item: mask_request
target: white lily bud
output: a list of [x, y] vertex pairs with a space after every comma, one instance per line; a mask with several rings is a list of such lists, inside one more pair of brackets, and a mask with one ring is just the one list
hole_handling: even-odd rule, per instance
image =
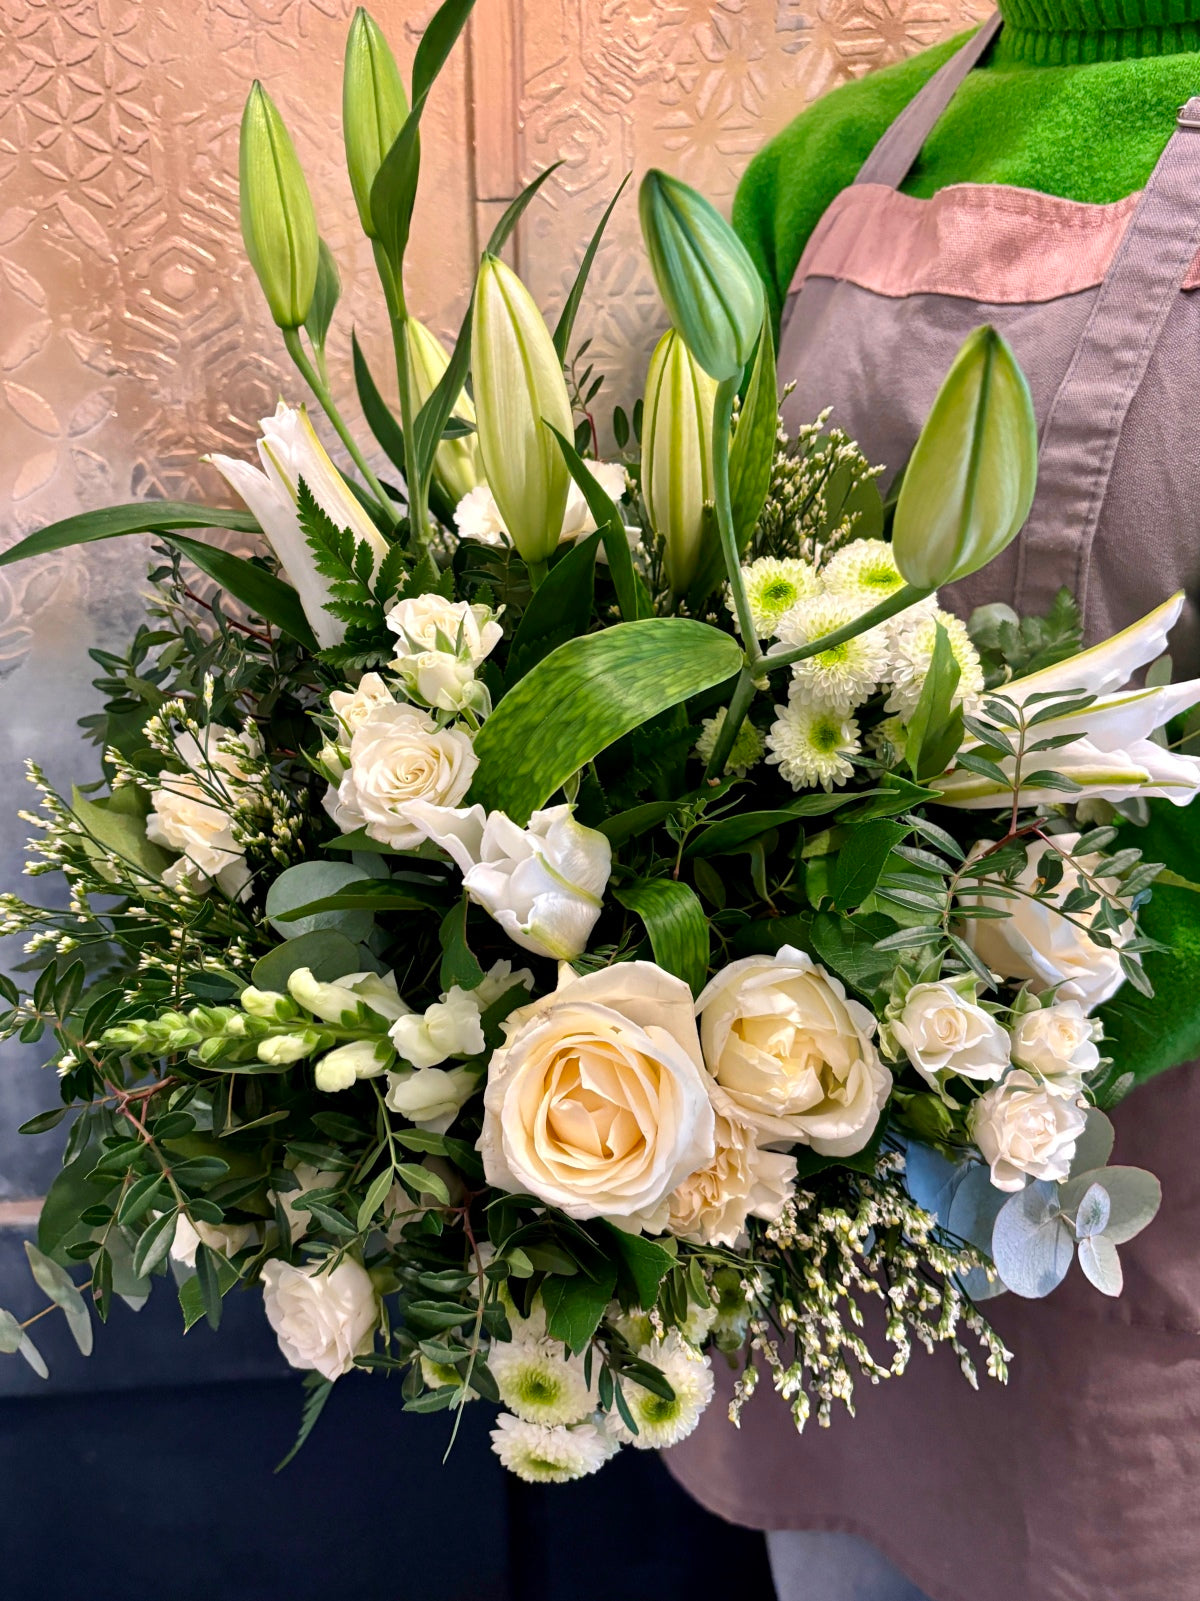
[[559, 445], [547, 423], [570, 440], [573, 432], [572, 413], [561, 362], [540, 311], [516, 274], [496, 257], [487, 253], [479, 270], [473, 314], [472, 359], [479, 446], [487, 479], [504, 523], [520, 555], [530, 564], [545, 563], [559, 542], [571, 478]]
[[574, 822], [572, 806], [566, 804], [533, 813], [525, 830], [501, 812], [485, 813], [483, 807], [447, 808], [413, 802], [413, 816], [431, 840], [447, 851], [459, 866], [467, 895], [492, 916], [516, 944], [534, 953], [567, 962], [581, 955], [602, 908], [602, 899], [611, 871], [611, 846], [605, 835]]
[[717, 385], [694, 359], [680, 335], [672, 328], [661, 338], [651, 358], [646, 384], [643, 429], [642, 488], [653, 532], [665, 541], [666, 576], [675, 595], [685, 593], [695, 579], [703, 555], [706, 509], [714, 500], [712, 453], [713, 414]]
[[[444, 440], [438, 445], [434, 460], [435, 474], [449, 497], [455, 504], [485, 481], [476, 434], [471, 433], [456, 439]], [[449, 365], [449, 355], [436, 335], [417, 319], [409, 317], [406, 322], [412, 390], [418, 412], [430, 397]], [[475, 407], [464, 388], [454, 406], [451, 416], [473, 427], [476, 423]]]

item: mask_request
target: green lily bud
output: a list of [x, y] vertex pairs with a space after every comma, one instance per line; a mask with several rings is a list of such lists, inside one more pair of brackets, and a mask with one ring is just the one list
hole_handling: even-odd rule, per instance
[[502, 518], [519, 553], [528, 564], [544, 563], [559, 543], [571, 476], [549, 424], [569, 439], [573, 432], [572, 412], [561, 363], [541, 313], [517, 275], [495, 256], [487, 253], [479, 269], [473, 313], [472, 358], [479, 447], [486, 476]]
[[752, 259], [728, 223], [699, 192], [653, 168], [642, 181], [639, 197], [640, 223], [658, 288], [672, 321], [700, 366], [716, 381], [738, 378], [751, 358], [764, 319], [765, 299], [762, 284]]
[[702, 562], [705, 528], [715, 528], [709, 511], [714, 498], [712, 451], [713, 418], [716, 384], [696, 362], [680, 335], [672, 328], [661, 338], [650, 360], [645, 393], [643, 427], [642, 489], [653, 532], [665, 541], [666, 576], [675, 595], [688, 591]]
[[908, 463], [897, 504], [893, 528], [893, 554], [906, 583], [929, 591], [975, 572], [1003, 551], [1023, 526], [1035, 495], [1038, 446], [1037, 427], [1029, 386], [1005, 340], [990, 325], [977, 328], [963, 344], [938, 394]]
[[[477, 436], [472, 432], [457, 439], [444, 440], [438, 445], [434, 461], [435, 474], [449, 497], [455, 504], [484, 481], [484, 475], [479, 456]], [[449, 356], [438, 337], [417, 319], [409, 317], [406, 322], [412, 391], [417, 412], [425, 404], [449, 365]], [[455, 405], [452, 416], [465, 423], [476, 425], [475, 407], [464, 389]]]
[[381, 30], [364, 8], [357, 8], [348, 34], [343, 81], [343, 132], [350, 181], [363, 230], [370, 239], [376, 236], [370, 205], [371, 188], [380, 167], [408, 116], [408, 103], [397, 63]]
[[290, 137], [276, 107], [259, 82], [255, 80], [245, 106], [240, 133], [239, 166], [241, 227], [247, 255], [259, 280], [275, 323], [283, 329], [300, 328], [307, 319], [316, 287], [320, 240], [312, 199]]

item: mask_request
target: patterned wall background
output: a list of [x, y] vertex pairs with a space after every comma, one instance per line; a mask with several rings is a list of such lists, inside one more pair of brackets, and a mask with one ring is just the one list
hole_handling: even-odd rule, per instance
[[[278, 393], [301, 395], [243, 259], [237, 219], [237, 129], [248, 83], [260, 77], [281, 106], [308, 172], [323, 230], [341, 263], [346, 293], [335, 324], [335, 388], [347, 398], [350, 325], [385, 370], [379, 301], [340, 156], [340, 63], [352, 0], [0, 0], [0, 539], [5, 543], [72, 511], [141, 496], [215, 498], [221, 483], [199, 460], [208, 451], [246, 452]], [[523, 182], [552, 161], [564, 162], [528, 215], [515, 249], [521, 271], [548, 313], [562, 301], [585, 241], [624, 172], [656, 164], [675, 171], [727, 207], [741, 169], [761, 142], [827, 89], [967, 27], [989, 9], [981, 0], [480, 0], [468, 37], [431, 101], [410, 291], [412, 305], [444, 332], [458, 325], [479, 242]], [[0, 879], [11, 884], [23, 863], [23, 758], [33, 755], [64, 783], [85, 764], [73, 723], [89, 706], [87, 649], [124, 638], [137, 618], [141, 552], [127, 540], [0, 571]], [[597, 263], [579, 330], [607, 379], [607, 406], [634, 398], [662, 317], [638, 243], [635, 203], [626, 195]], [[0, 1136], [0, 1220], [16, 1221], [51, 1169], [45, 1143]], [[53, 1101], [24, 1054], [10, 1050], [0, 1069], [0, 1129]], [[406, 62], [433, 7], [429, 0], [375, 0], [372, 10]]]

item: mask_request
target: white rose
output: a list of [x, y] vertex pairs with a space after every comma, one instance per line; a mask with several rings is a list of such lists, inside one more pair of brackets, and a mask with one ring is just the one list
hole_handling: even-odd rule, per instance
[[1087, 1114], [1081, 1103], [1050, 1092], [1031, 1074], [1015, 1068], [1002, 1083], [988, 1091], [972, 1105], [967, 1127], [991, 1170], [992, 1184], [1000, 1190], [1016, 1192], [1024, 1188], [1027, 1177], [1057, 1182], [1067, 1178], [1075, 1152], [1075, 1142], [1084, 1129]]
[[294, 1244], [306, 1233], [313, 1220], [309, 1211], [297, 1209], [296, 1204], [307, 1192], [327, 1188], [338, 1182], [340, 1176], [333, 1171], [318, 1169], [314, 1163], [297, 1162], [290, 1170], [295, 1178], [297, 1187], [288, 1191], [267, 1190], [268, 1199], [280, 1208], [287, 1222], [290, 1241]]
[[397, 657], [392, 664], [402, 679], [406, 692], [414, 699], [443, 711], [460, 712], [470, 708], [485, 716], [490, 709], [490, 698], [485, 686], [477, 681], [471, 660], [441, 651], [424, 651], [410, 655]]
[[279, 1259], [270, 1259], [262, 1269], [265, 1312], [286, 1360], [296, 1368], [316, 1370], [332, 1382], [351, 1369], [355, 1357], [371, 1350], [379, 1313], [375, 1288], [365, 1269], [357, 1262], [346, 1257], [332, 1271], [322, 1273], [320, 1264], [293, 1265]]
[[714, 1159], [714, 1123], [688, 986], [650, 962], [623, 962], [576, 979], [566, 968], [558, 991], [514, 1012], [506, 1022], [506, 1043], [492, 1056], [485, 1095], [485, 1118], [479, 1145], [488, 1182], [503, 1190], [529, 1193], [577, 1218], [606, 1217], [636, 1228], [685, 1177]]
[[355, 691], [333, 691], [329, 698], [330, 707], [345, 736], [339, 743], [347, 743], [355, 731], [377, 708], [393, 703], [394, 699], [387, 685], [378, 673], [370, 672], [363, 674]]
[[750, 957], [733, 962], [714, 977], [696, 1001], [705, 1059], [710, 1072], [748, 1123], [771, 1141], [805, 1142], [823, 1155], [844, 1156], [860, 1151], [871, 1138], [892, 1086], [891, 1075], [881, 1062], [873, 1042], [875, 1021], [868, 1009], [846, 997], [843, 985], [801, 951], [786, 945], [773, 957]]
[[350, 768], [326, 805], [343, 832], [364, 825], [370, 837], [396, 850], [414, 850], [427, 835], [412, 821], [408, 810], [417, 801], [452, 808], [464, 797], [478, 764], [469, 735], [461, 729], [439, 729], [432, 716], [417, 707], [392, 703], [374, 709], [353, 733], [349, 753]]
[[493, 917], [516, 944], [537, 954], [568, 962], [581, 955], [600, 912], [611, 869], [611, 847], [605, 835], [574, 822], [571, 806], [566, 804], [533, 813], [525, 830], [501, 812], [485, 813], [481, 805], [465, 809], [416, 803], [410, 809], [412, 818], [430, 838], [452, 856], [463, 875], [463, 886], [471, 898]]
[[202, 743], [189, 733], [180, 734], [175, 741], [176, 752], [188, 770], [183, 773], [164, 772], [151, 796], [151, 810], [146, 823], [147, 840], [181, 855], [165, 872], [162, 880], [170, 887], [190, 886], [200, 892], [213, 882], [231, 899], [241, 895], [250, 880], [243, 849], [233, 833], [233, 806], [249, 780], [237, 754], [218, 748], [223, 742], [237, 739], [249, 758], [260, 754], [257, 740], [239, 735], [219, 724], [209, 724], [202, 731]]
[[182, 1212], [178, 1217], [170, 1252], [171, 1258], [184, 1267], [195, 1269], [197, 1248], [202, 1244], [229, 1259], [257, 1237], [255, 1226], [251, 1224], [229, 1224], [213, 1225], [200, 1220], [194, 1223]]
[[889, 1009], [889, 1018], [882, 1031], [886, 1049], [894, 1056], [904, 1054], [932, 1088], [944, 1094], [944, 1079], [952, 1074], [976, 1081], [993, 1082], [999, 1080], [1010, 1065], [1008, 1035], [996, 1018], [975, 1003], [973, 984], [969, 994], [951, 982], [919, 983], [909, 990], [898, 1010]]
[[432, 1067], [420, 1069], [404, 1074], [393, 1072], [388, 1074], [387, 1106], [413, 1123], [443, 1134], [450, 1126], [462, 1108], [483, 1082], [479, 1074], [466, 1066], [448, 1070]]
[[667, 1198], [663, 1226], [673, 1234], [698, 1245], [724, 1245], [734, 1249], [745, 1236], [747, 1220], [751, 1216], [768, 1221], [777, 1220], [795, 1188], [796, 1158], [759, 1147], [756, 1132], [734, 1109], [718, 1086], [713, 1086], [716, 1152], [713, 1160], [686, 1177]]
[[[1008, 914], [1003, 918], [965, 921], [964, 937], [986, 965], [1004, 977], [1033, 981], [1041, 987], [1059, 986], [1060, 997], [1079, 1000], [1087, 1011], [1111, 997], [1123, 982], [1119, 949], [1133, 934], [1133, 925], [1129, 922], [1108, 949], [1097, 944], [1076, 924], [1091, 925], [1095, 908], [1072, 914], [1071, 920], [1043, 903], [1028, 897], [1038, 879], [1038, 866], [1049, 847], [1041, 841], [1030, 848], [1026, 865], [1014, 882], [1020, 898], [1002, 899], [977, 890], [960, 893], [962, 905], [996, 906]], [[1060, 900], [1082, 884], [1075, 867], [1067, 863], [1055, 896]], [[1055, 835], [1056, 845], [1069, 854], [1078, 840], [1078, 834]], [[1091, 873], [1101, 858], [1092, 854], [1081, 859], [1083, 869]], [[987, 848], [983, 842], [974, 851]]]
[[1042, 1076], [1051, 1090], [1061, 1087], [1068, 1094], [1077, 1093], [1079, 1081], [1099, 1066], [1100, 1054], [1096, 1041], [1101, 1037], [1102, 1027], [1098, 1020], [1089, 1018], [1077, 1000], [1066, 1000], [1023, 1013], [1011, 1031], [1012, 1058], [1018, 1065]]
[[397, 602], [387, 613], [386, 624], [398, 636], [404, 647], [401, 657], [427, 652], [444, 653], [462, 657], [474, 667], [483, 661], [503, 636], [503, 631], [491, 608], [482, 605], [451, 601], [432, 593]]
[[474, 992], [454, 986], [421, 1014], [412, 1013], [396, 1020], [389, 1032], [397, 1051], [415, 1068], [434, 1068], [452, 1056], [476, 1056], [484, 1051], [484, 1042], [479, 1001]]

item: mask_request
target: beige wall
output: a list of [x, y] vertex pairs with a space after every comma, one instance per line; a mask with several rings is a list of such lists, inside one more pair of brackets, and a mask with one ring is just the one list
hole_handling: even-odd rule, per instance
[[[347, 396], [350, 322], [385, 371], [380, 309], [340, 156], [340, 65], [351, 0], [0, 0], [0, 536], [5, 543], [50, 520], [117, 499], [216, 496], [219, 483], [198, 461], [207, 450], [245, 451], [279, 391], [300, 396], [240, 250], [236, 180], [238, 120], [250, 80], [261, 77], [279, 103], [301, 151], [325, 233], [340, 260], [348, 292], [334, 329], [336, 388]], [[739, 173], [758, 144], [829, 87], [937, 41], [983, 14], [979, 0], [480, 0], [469, 35], [431, 101], [410, 293], [414, 306], [443, 331], [456, 325], [480, 241], [521, 183], [555, 159], [564, 163], [530, 213], [517, 244], [520, 269], [548, 312], [561, 301], [589, 232], [624, 172], [660, 163], [727, 205]], [[137, 617], [138, 552], [119, 542], [0, 572], [0, 877], [18, 874], [25, 828], [9, 820], [24, 798], [19, 759], [35, 753], [64, 779], [80, 760], [72, 720], [88, 708], [86, 648], [127, 635]], [[581, 326], [608, 381], [605, 407], [635, 398], [648, 351], [663, 320], [638, 245], [634, 197], [627, 193], [596, 267]], [[376, 0], [374, 13], [407, 63], [431, 6], [427, 0]], [[0, 1082], [0, 1123], [13, 1125], [11, 1095], [34, 1110], [53, 1099], [43, 1087]], [[0, 1199], [29, 1193], [27, 1180], [0, 1146]]]

